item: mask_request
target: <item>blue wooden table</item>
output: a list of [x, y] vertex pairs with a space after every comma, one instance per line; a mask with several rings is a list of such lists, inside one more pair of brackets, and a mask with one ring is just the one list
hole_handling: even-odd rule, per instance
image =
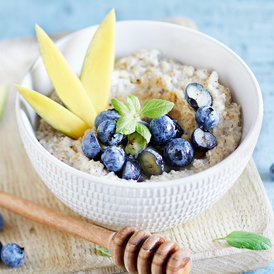
[[[274, 90], [272, 82], [274, 77], [274, 0], [232, 0], [228, 1], [208, 0], [198, 0], [194, 1], [188, 0], [140, 0], [136, 1], [124, 0], [110, 0], [106, 1], [100, 0], [81, 0], [77, 1], [69, 0], [24, 0], [20, 1], [12, 0], [0, 0], [0, 39], [34, 35], [34, 24], [38, 23], [47, 33], [55, 33], [75, 30], [99, 23], [111, 8], [116, 8], [117, 20], [146, 19], [150, 20], [176, 16], [184, 16], [193, 20], [201, 31], [224, 43], [242, 57], [258, 79], [263, 95], [265, 112], [262, 130], [253, 157], [257, 166], [273, 208], [274, 208], [274, 184], [269, 174], [269, 169], [274, 160]], [[274, 262], [262, 270], [248, 272], [254, 274], [274, 273]]]

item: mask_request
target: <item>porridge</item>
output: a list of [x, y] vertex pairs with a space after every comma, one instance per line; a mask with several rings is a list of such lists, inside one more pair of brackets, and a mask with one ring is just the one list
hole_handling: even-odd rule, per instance
[[[112, 85], [110, 95], [110, 99], [114, 97], [126, 103], [126, 95], [134, 95], [140, 100], [141, 106], [146, 101], [150, 99], [163, 99], [173, 102], [174, 106], [168, 114], [179, 123], [183, 131], [182, 138], [192, 143], [191, 137], [195, 129], [199, 128], [195, 116], [197, 111], [192, 107], [186, 99], [185, 92], [186, 87], [191, 83], [199, 83], [209, 92], [212, 98], [212, 106], [218, 114], [219, 120], [218, 124], [213, 128], [209, 130], [216, 138], [217, 145], [206, 152], [194, 152], [194, 159], [185, 167], [169, 170], [157, 176], [152, 176], [146, 179], [145, 182], [178, 179], [204, 170], [220, 162], [235, 150], [239, 143], [241, 138], [241, 125], [240, 121], [241, 111], [240, 106], [232, 102], [230, 91], [225, 87], [219, 84], [218, 79], [218, 73], [215, 71], [210, 72], [204, 68], [195, 69], [194, 67], [188, 65], [184, 65], [172, 60], [161, 58], [160, 52], [156, 50], [147, 51], [141, 50], [121, 59], [116, 62], [112, 79]], [[102, 162], [93, 160], [85, 156], [82, 150], [82, 140], [92, 132], [96, 135], [97, 131], [95, 127], [88, 129], [83, 137], [76, 140], [71, 139], [53, 128], [42, 119], [40, 125], [36, 133], [37, 138], [41, 144], [53, 155], [65, 163], [77, 169], [96, 176], [102, 176], [114, 180], [124, 180], [117, 176], [114, 172], [109, 172], [105, 167]], [[50, 98], [60, 102], [59, 98], [54, 92]], [[111, 103], [108, 107], [112, 108]]]

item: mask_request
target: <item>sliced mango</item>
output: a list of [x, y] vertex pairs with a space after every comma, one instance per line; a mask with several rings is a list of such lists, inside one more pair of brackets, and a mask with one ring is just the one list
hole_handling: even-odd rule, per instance
[[47, 70], [49, 77], [59, 97], [69, 110], [70, 110], [89, 125], [92, 126], [94, 125], [94, 121], [97, 114], [81, 82], [76, 74], [72, 69], [62, 54], [49, 37], [37, 24], [36, 29], [37, 38], [41, 55], [45, 66]]
[[88, 124], [83, 121], [78, 117], [74, 114], [61, 105], [57, 103], [49, 98], [33, 90], [14, 84], [20, 93], [37, 113], [39, 115], [49, 124], [57, 130], [74, 139], [78, 139], [78, 138], [83, 136], [85, 131], [89, 128]]
[[6, 104], [8, 92], [8, 85], [4, 84], [0, 86], [0, 121], [2, 117], [2, 115], [3, 115]]
[[111, 87], [113, 68], [114, 68], [115, 54], [115, 12], [113, 8], [102, 22], [94, 35], [86, 53], [80, 77], [80, 79], [87, 93], [97, 112], [98, 113], [104, 110], [108, 107], [109, 95]]

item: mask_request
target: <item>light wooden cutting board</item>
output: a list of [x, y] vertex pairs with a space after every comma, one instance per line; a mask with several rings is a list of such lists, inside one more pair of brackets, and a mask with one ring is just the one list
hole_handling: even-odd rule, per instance
[[[241, 176], [231, 189], [226, 193], [224, 197], [199, 216], [183, 225], [174, 228], [160, 233], [168, 240], [177, 241], [181, 247], [187, 248], [193, 253], [193, 265], [191, 273], [201, 274], [240, 273], [261, 268], [269, 264], [274, 256], [274, 247], [265, 251], [254, 251], [231, 247], [223, 241], [213, 243], [212, 239], [224, 236], [235, 230], [243, 230], [258, 233], [270, 238], [274, 244], [274, 221], [273, 212], [257, 170], [252, 158], [247, 167]], [[0, 41], [0, 83], [9, 83], [10, 89], [7, 106], [0, 127], [0, 189], [19, 196], [47, 206], [68, 215], [92, 223], [90, 221], [73, 212], [61, 202], [48, 190], [34, 170], [24, 150], [23, 145], [20, 139], [15, 117], [14, 105], [16, 93], [13, 83], [19, 83], [28, 67], [38, 54], [38, 47], [34, 37], [22, 39], [4, 40]], [[88, 274], [121, 272], [125, 270], [113, 265], [111, 259], [100, 254], [96, 250], [94, 245], [85, 241], [22, 218], [0, 208], [5, 220], [4, 228], [0, 233], [0, 240], [3, 244], [14, 242], [25, 247], [26, 258], [24, 263], [19, 269], [10, 269], [0, 262], [0, 273], [84, 273]], [[178, 17], [174, 22], [186, 24], [190, 22]]]

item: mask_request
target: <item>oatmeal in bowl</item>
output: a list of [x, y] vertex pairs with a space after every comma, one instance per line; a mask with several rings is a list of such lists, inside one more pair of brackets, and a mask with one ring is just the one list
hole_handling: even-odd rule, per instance
[[[108, 108], [112, 108], [111, 99], [115, 98], [125, 104], [128, 95], [137, 96], [142, 108], [147, 100], [160, 99], [174, 103], [173, 109], [164, 115], [166, 121], [176, 121], [182, 130], [181, 136], [176, 135], [172, 140], [186, 140], [193, 149], [193, 159], [183, 167], [179, 167], [169, 162], [164, 166], [160, 175], [145, 176], [142, 180], [126, 180], [117, 172], [109, 171], [101, 159], [91, 159], [85, 156], [82, 147], [83, 140], [92, 132], [97, 139], [98, 128], [90, 126], [83, 136], [76, 140], [57, 131], [40, 119], [36, 113], [21, 96], [18, 96], [16, 106], [18, 123], [22, 140], [33, 165], [43, 181], [57, 197], [73, 210], [101, 225], [116, 230], [129, 225], [140, 229], [145, 228], [151, 231], [161, 231], [183, 223], [201, 213], [225, 194], [242, 172], [251, 156], [257, 141], [262, 121], [262, 101], [260, 89], [254, 75], [242, 60], [233, 52], [225, 46], [212, 38], [193, 30], [166, 23], [142, 21], [117, 22], [115, 62]], [[74, 33], [60, 40], [57, 44], [72, 68], [79, 76], [88, 45], [97, 28], [94, 26]], [[52, 96], [53, 87], [40, 58], [38, 59], [21, 82], [22, 86], [38, 91], [47, 96]], [[204, 116], [199, 107], [200, 101], [193, 90], [197, 90], [206, 95], [201, 101], [213, 101], [207, 106], [213, 114], [218, 114], [218, 124], [200, 118]], [[151, 126], [152, 121], [142, 114], [136, 121], [150, 122], [149, 129], [152, 133], [151, 142], [145, 145], [153, 148], [162, 156], [165, 164], [164, 152], [168, 142], [162, 146], [155, 143]], [[201, 120], [213, 126], [200, 125]], [[117, 148], [123, 148], [123, 144], [118, 143]], [[101, 156], [106, 148], [102, 146]], [[138, 161], [138, 157], [132, 157]]]
[[[141, 105], [146, 101], [152, 99], [162, 99], [170, 101], [174, 103], [173, 109], [168, 114], [177, 121], [182, 129], [182, 133], [179, 137], [188, 141], [195, 151], [193, 159], [190, 164], [175, 168], [169, 167], [160, 171], [161, 174], [149, 176], [151, 174], [146, 174], [142, 177], [145, 182], [152, 182], [176, 179], [184, 177], [204, 170], [216, 164], [225, 158], [233, 152], [239, 144], [241, 137], [241, 116], [240, 106], [232, 102], [230, 90], [219, 83], [218, 74], [215, 70], [210, 72], [205, 68], [199, 68], [197, 69], [192, 66], [182, 64], [173, 60], [161, 57], [161, 53], [157, 50], [140, 50], [120, 59], [116, 62], [113, 74], [110, 98], [116, 98], [126, 103], [126, 95], [133, 95], [139, 98]], [[88, 173], [92, 175], [99, 176], [113, 180], [123, 180], [118, 172], [109, 171], [99, 159], [94, 159], [85, 155], [82, 148], [82, 141], [93, 131], [98, 138], [97, 133], [98, 126], [87, 130], [82, 138], [75, 140], [68, 137], [54, 129], [46, 122], [42, 121], [36, 133], [39, 142], [54, 156], [65, 163], [75, 168]], [[191, 140], [194, 130], [199, 128], [205, 138], [205, 131], [199, 127], [196, 121], [195, 116], [198, 107], [193, 106], [186, 100], [186, 92], [189, 90], [197, 89], [197, 84], [203, 88], [204, 92], [208, 91], [211, 100], [209, 104], [215, 109], [219, 117], [219, 121], [217, 125], [210, 130], [206, 130], [208, 135], [211, 131], [216, 140], [216, 145], [210, 149], [203, 153], [201, 148], [194, 146]], [[165, 158], [163, 154], [164, 147], [161, 147], [158, 152], [165, 165]], [[116, 112], [115, 120], [118, 120], [120, 115]], [[114, 106], [109, 103], [110, 108]], [[145, 150], [147, 145], [142, 148]], [[53, 97], [57, 95], [54, 92]]]

